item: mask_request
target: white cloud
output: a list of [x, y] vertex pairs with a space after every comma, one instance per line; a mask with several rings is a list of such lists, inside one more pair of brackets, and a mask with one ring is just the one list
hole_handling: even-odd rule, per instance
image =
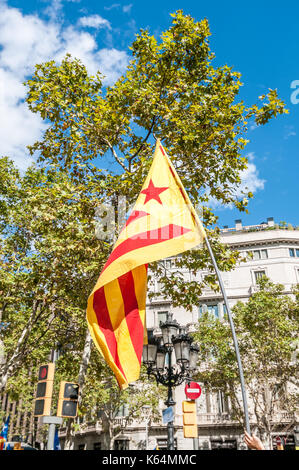
[[[61, 0], [53, 0], [45, 12], [49, 19], [45, 20], [36, 15], [24, 14], [19, 10], [8, 6], [0, 0], [0, 112], [3, 117], [0, 128], [0, 156], [6, 155], [14, 159], [18, 166], [23, 169], [32, 161], [25, 146], [32, 144], [39, 139], [46, 126], [39, 116], [30, 112], [24, 101], [26, 92], [23, 82], [33, 73], [35, 64], [54, 59], [58, 62], [68, 53], [82, 61], [90, 74], [95, 74], [99, 69], [106, 77], [103, 84], [110, 85], [122, 74], [128, 63], [129, 59], [125, 51], [114, 49], [100, 49], [93, 35], [81, 29], [79, 25], [64, 27], [63, 22], [63, 16], [61, 12], [62, 4]], [[99, 15], [97, 19], [99, 27]]]
[[94, 15], [87, 16], [79, 18], [79, 25], [86, 27], [97, 28], [95, 29], [104, 28], [112, 29], [109, 21], [96, 14]]
[[263, 190], [266, 181], [262, 179], [259, 178], [259, 173], [255, 164], [253, 163], [248, 163], [248, 165], [246, 169], [242, 171], [240, 176], [241, 178], [241, 183], [236, 192], [236, 196], [241, 197], [243, 192], [248, 191], [252, 191], [250, 192], [254, 193], [259, 190]]
[[104, 9], [108, 11], [112, 10], [113, 9], [118, 9], [121, 5], [118, 3], [114, 3], [116, 4], [113, 4], [109, 6], [104, 6]]
[[115, 3], [113, 4], [108, 6], [104, 6], [104, 10], [109, 11], [115, 9], [122, 9], [123, 13], [130, 13], [131, 10], [133, 6], [133, 3], [122, 6], [121, 5], [120, 3]]
[[133, 4], [127, 4], [129, 5], [124, 5], [123, 8], [123, 12], [125, 13], [129, 13], [131, 11]]
[[255, 156], [254, 152], [250, 152], [247, 154], [247, 158], [249, 162], [252, 162], [254, 160]]
[[295, 131], [295, 127], [292, 125], [288, 126], [284, 126], [284, 139], [286, 140], [293, 136], [295, 136], [298, 134]]
[[[237, 189], [235, 190], [234, 195], [238, 198], [244, 197], [244, 193], [250, 192], [255, 193], [260, 190], [263, 190], [266, 182], [266, 180], [264, 180], [259, 177], [259, 173], [256, 166], [253, 162], [255, 156], [254, 152], [250, 152], [247, 156], [249, 162], [246, 169], [241, 172], [240, 176], [241, 182]], [[222, 209], [233, 209], [233, 204], [231, 204], [224, 206], [217, 200], [211, 197], [208, 204], [213, 208]]]
[[29, 15], [23, 16], [21, 12], [14, 8], [4, 7], [0, 8], [0, 45], [2, 49], [0, 52], [0, 66], [5, 70], [11, 71], [16, 76], [22, 78], [32, 72], [35, 64], [43, 60], [50, 58], [61, 45], [61, 41], [59, 38], [59, 25], [51, 22], [45, 22], [33, 15]]
[[113, 48], [111, 49], [102, 49], [98, 51], [96, 55], [97, 61], [99, 65], [99, 68], [105, 76], [109, 77], [109, 81], [115, 82], [127, 66], [128, 62], [128, 57], [125, 51], [120, 51]]
[[63, 10], [62, 0], [51, 0], [50, 4], [45, 10], [45, 14], [48, 15], [51, 20], [55, 20], [58, 18], [58, 14], [61, 14], [62, 8]]
[[257, 129], [258, 127], [258, 126], [254, 121], [250, 126], [250, 130], [253, 131]]

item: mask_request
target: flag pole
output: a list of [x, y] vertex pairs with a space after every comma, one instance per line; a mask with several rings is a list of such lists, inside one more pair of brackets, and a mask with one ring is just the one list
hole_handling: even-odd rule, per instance
[[[245, 384], [242, 364], [240, 356], [237, 338], [236, 336], [234, 324], [226, 293], [220, 272], [217, 265], [211, 246], [207, 237], [206, 232], [204, 238], [215, 270], [222, 293], [228, 316], [233, 338], [234, 346], [236, 354], [238, 364], [243, 403], [244, 414], [245, 418], [245, 424], [246, 430], [250, 435], [250, 424], [249, 420], [247, 400]], [[203, 232], [203, 228], [197, 213], [194, 209], [192, 205], [188, 195], [185, 190], [180, 181], [179, 180], [178, 184], [182, 187], [182, 191], [188, 204], [191, 211], [194, 217], [196, 223], [201, 233]], [[154, 133], [152, 133], [157, 143], [160, 139], [156, 137]]]
[[223, 297], [232, 333], [234, 345], [235, 350], [238, 364], [242, 395], [244, 412], [245, 420], [245, 424], [247, 433], [250, 434], [250, 424], [249, 420], [247, 400], [245, 384], [244, 380], [243, 369], [240, 354], [233, 320], [225, 289], [222, 278], [215, 259], [209, 240], [206, 235], [205, 240], [212, 262], [216, 273]]

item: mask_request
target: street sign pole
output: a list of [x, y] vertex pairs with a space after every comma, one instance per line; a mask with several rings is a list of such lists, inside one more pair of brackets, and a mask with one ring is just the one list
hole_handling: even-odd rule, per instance
[[[200, 397], [201, 393], [201, 388], [199, 384], [195, 382], [189, 382], [189, 380], [186, 384], [185, 388], [185, 392], [186, 398], [190, 399], [190, 400], [194, 401]], [[198, 436], [193, 438], [193, 450], [199, 450]]]
[[55, 434], [56, 424], [52, 423], [50, 425], [49, 423], [48, 437], [47, 446], [47, 450], [54, 450], [54, 444]]
[[53, 416], [43, 416], [42, 419], [42, 424], [49, 424], [48, 438], [47, 445], [47, 450], [54, 450], [55, 431], [56, 425], [62, 425], [63, 419], [64, 418]]

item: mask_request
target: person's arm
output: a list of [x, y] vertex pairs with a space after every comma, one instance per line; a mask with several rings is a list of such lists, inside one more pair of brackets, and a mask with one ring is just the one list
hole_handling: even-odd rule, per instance
[[245, 434], [244, 441], [250, 449], [259, 450], [265, 450], [265, 448], [260, 439], [257, 437], [253, 435], [251, 437], [245, 430]]

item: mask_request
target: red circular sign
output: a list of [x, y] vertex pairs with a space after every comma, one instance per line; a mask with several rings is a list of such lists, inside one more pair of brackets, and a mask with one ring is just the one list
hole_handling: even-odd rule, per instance
[[47, 377], [47, 367], [42, 367], [40, 371], [40, 378], [43, 379]]
[[185, 394], [187, 398], [194, 400], [200, 397], [201, 393], [201, 388], [198, 383], [194, 382], [189, 382], [191, 383], [187, 383], [185, 387]]

